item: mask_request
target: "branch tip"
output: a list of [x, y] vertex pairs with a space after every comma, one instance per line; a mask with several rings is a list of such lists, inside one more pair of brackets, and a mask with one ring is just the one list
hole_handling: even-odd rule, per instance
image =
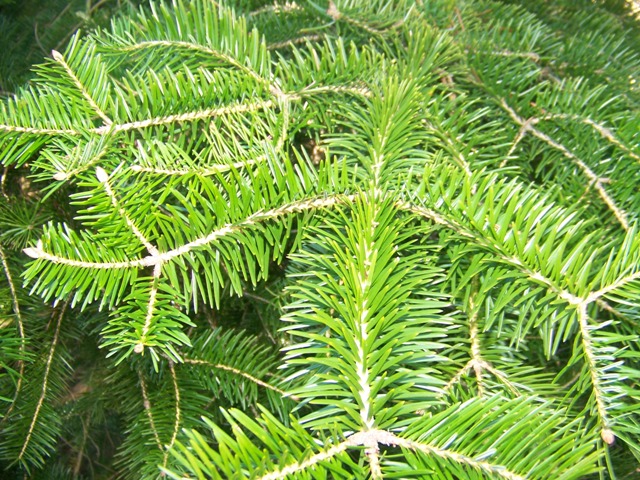
[[42, 245], [42, 240], [38, 240], [35, 247], [30, 247], [23, 249], [23, 253], [32, 258], [36, 259], [40, 258], [40, 252], [42, 251], [43, 243]]
[[326, 12], [328, 16], [329, 16], [335, 21], [337, 21], [341, 16], [341, 14], [337, 8], [336, 4], [332, 1], [330, 1], [329, 4], [328, 8]]
[[39, 258], [39, 253], [37, 249], [32, 247], [27, 248], [23, 249], [23, 253], [30, 257], [35, 259]]
[[96, 176], [98, 180], [102, 183], [107, 183], [109, 179], [109, 175], [107, 173], [103, 168], [97, 166], [96, 171]]
[[615, 441], [615, 435], [612, 431], [612, 430], [608, 428], [604, 428], [601, 432], [601, 437], [604, 442], [608, 445], [612, 445]]

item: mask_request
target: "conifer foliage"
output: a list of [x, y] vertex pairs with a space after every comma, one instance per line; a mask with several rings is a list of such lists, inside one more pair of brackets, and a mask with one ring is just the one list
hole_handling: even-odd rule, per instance
[[35, 78], [0, 105], [0, 160], [3, 166], [0, 214], [0, 466], [17, 478], [236, 478], [635, 479], [640, 467], [639, 363], [640, 283], [640, 30], [628, 3], [618, 1], [354, 0], [284, 2], [172, 0], [117, 17], [109, 27], [78, 35], [36, 69]]

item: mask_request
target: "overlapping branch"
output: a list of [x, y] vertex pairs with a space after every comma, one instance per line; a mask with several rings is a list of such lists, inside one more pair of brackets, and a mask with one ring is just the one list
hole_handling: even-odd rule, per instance
[[514, 144], [520, 141], [526, 133], [530, 133], [537, 138], [543, 141], [552, 147], [558, 150], [576, 165], [589, 181], [589, 185], [594, 187], [603, 201], [612, 212], [620, 224], [625, 230], [629, 230], [629, 223], [626, 212], [618, 206], [616, 202], [609, 192], [604, 188], [605, 179], [600, 177], [582, 160], [574, 153], [557, 141], [534, 126], [540, 120], [536, 118], [525, 119], [519, 116], [517, 112], [502, 98], [500, 103], [502, 107], [521, 128]]
[[[0, 244], [0, 261], [4, 270], [10, 290], [13, 310], [16, 318], [16, 322], [20, 339], [20, 344], [19, 351], [22, 357], [25, 351], [25, 346], [26, 338], [24, 328], [24, 324], [17, 294], [17, 290], [10, 271], [6, 255], [2, 246]], [[21, 391], [25, 366], [24, 361], [21, 357], [18, 361], [19, 368], [17, 380], [13, 399], [9, 407], [0, 423], [7, 419], [14, 408], [18, 397]]]
[[290, 394], [289, 393], [254, 376], [247, 372], [231, 366], [219, 363], [214, 363], [203, 360], [184, 357], [182, 361], [186, 364], [199, 365], [210, 368], [222, 370], [247, 379], [257, 385], [277, 393], [281, 395], [296, 401], [300, 400], [298, 396]]
[[54, 332], [46, 362], [42, 383], [42, 387], [30, 425], [28, 429], [21, 449], [16, 460], [21, 460], [24, 456], [30, 443], [34, 430], [39, 420], [40, 413], [46, 398], [48, 392], [49, 376], [54, 358], [59, 339], [61, 325], [68, 305], [68, 301], [56, 313], [56, 323]]

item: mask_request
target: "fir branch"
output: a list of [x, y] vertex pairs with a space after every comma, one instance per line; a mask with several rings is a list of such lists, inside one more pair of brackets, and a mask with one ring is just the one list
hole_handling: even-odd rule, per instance
[[152, 433], [156, 444], [159, 450], [161, 450], [164, 454], [164, 450], [162, 442], [160, 439], [158, 431], [156, 427], [153, 415], [152, 408], [148, 394], [146, 382], [143, 375], [141, 371], [138, 371], [138, 377], [140, 385], [142, 396], [143, 403], [143, 407], [147, 416]]
[[614, 316], [633, 326], [635, 329], [640, 329], [640, 323], [634, 319], [629, 316], [624, 314], [612, 306], [601, 298], [598, 298], [595, 302], [597, 306], [610, 313]]
[[[111, 144], [104, 136], [99, 143], [100, 144], [100, 148], [97, 153], [93, 153], [89, 148], [83, 151], [83, 144], [79, 144], [73, 149], [73, 154], [66, 158], [64, 160], [70, 159], [69, 163], [63, 168], [58, 169], [52, 178], [57, 181], [62, 181], [70, 179], [98, 164], [106, 156], [110, 153]], [[90, 157], [89, 161], [82, 163], [83, 155], [85, 153], [89, 153]], [[74, 165], [73, 161], [75, 156], [79, 159], [76, 167], [69, 169], [68, 167]], [[86, 146], [92, 146], [91, 140]]]
[[[118, 133], [144, 129], [151, 127], [164, 126], [179, 123], [193, 122], [236, 113], [248, 113], [268, 109], [275, 106], [276, 102], [272, 100], [263, 100], [250, 103], [238, 103], [224, 107], [200, 110], [124, 123], [114, 123], [100, 127], [90, 128], [85, 131], [69, 129], [47, 129], [7, 125], [0, 125], [0, 131], [5, 131], [11, 133], [22, 133], [36, 135], [66, 135], [78, 137], [86, 133], [111, 136]], [[289, 100], [299, 100], [298, 95], [290, 95]]]
[[536, 63], [540, 62], [541, 56], [535, 52], [515, 52], [507, 50], [493, 50], [489, 52], [491, 55], [520, 58], [525, 58], [530, 60]]
[[300, 398], [259, 379], [249, 373], [225, 364], [217, 363], [213, 363], [203, 360], [186, 357], [182, 358], [184, 364], [201, 365], [229, 372], [247, 379], [255, 384], [267, 389], [275, 392], [283, 396], [299, 402]]
[[478, 396], [482, 397], [486, 394], [483, 378], [483, 370], [493, 375], [509, 389], [513, 395], [518, 396], [520, 395], [518, 388], [511, 382], [506, 374], [495, 368], [487, 361], [483, 358], [478, 321], [478, 317], [480, 305], [475, 304], [478, 295], [479, 281], [475, 276], [472, 283], [472, 290], [465, 308], [468, 312], [469, 334], [470, 347], [469, 348], [470, 358], [461, 369], [460, 368], [443, 389], [443, 395], [449, 392], [453, 386], [458, 385], [461, 379], [465, 376], [473, 369], [476, 379], [476, 383], [478, 391]]
[[544, 120], [567, 119], [582, 123], [589, 126], [600, 134], [603, 138], [607, 140], [623, 151], [632, 158], [640, 162], [640, 155], [636, 153], [628, 146], [623, 143], [620, 139], [616, 137], [613, 131], [602, 124], [588, 117], [582, 117], [578, 115], [557, 113], [548, 113], [541, 117], [540, 120]]
[[593, 397], [595, 402], [598, 419], [600, 426], [600, 434], [602, 439], [606, 444], [611, 445], [614, 443], [615, 437], [611, 427], [611, 423], [605, 399], [605, 395], [601, 387], [602, 382], [598, 368], [591, 331], [587, 309], [588, 304], [584, 302], [576, 306], [577, 314], [582, 346], [585, 356], [585, 364], [590, 376]]
[[119, 213], [131, 230], [134, 235], [136, 236], [145, 247], [151, 256], [158, 256], [160, 253], [156, 247], [150, 243], [148, 239], [144, 236], [140, 230], [135, 224], [126, 211], [119, 203], [117, 198], [110, 185], [108, 173], [102, 168], [98, 167], [96, 170], [96, 176], [103, 186], [108, 196], [111, 200], [113, 206]]
[[30, 135], [41, 136], [69, 135], [72, 136], [81, 136], [83, 132], [73, 129], [60, 129], [46, 128], [28, 127], [16, 125], [10, 125], [0, 124], [0, 131], [11, 133], [21, 133]]
[[512, 156], [515, 151], [520, 143], [525, 137], [527, 132], [530, 127], [530, 120], [526, 120], [524, 124], [520, 128], [517, 134], [514, 138], [509, 149], [509, 150], [500, 164], [500, 168], [504, 168], [513, 157]]
[[542, 273], [527, 265], [519, 258], [510, 254], [509, 252], [501, 251], [495, 252], [497, 245], [483, 237], [478, 235], [471, 229], [459, 222], [455, 218], [422, 206], [418, 206], [408, 202], [399, 201], [395, 204], [400, 209], [410, 211], [445, 227], [483, 247], [497, 254], [502, 262], [517, 269], [529, 279], [533, 284], [542, 284], [547, 289], [557, 295], [557, 297], [573, 305], [578, 304], [584, 300], [574, 295], [569, 291], [564, 289], [550, 278], [544, 276]]
[[472, 369], [475, 371], [476, 381], [479, 396], [483, 396], [484, 390], [482, 375], [482, 371], [487, 365], [482, 358], [478, 326], [478, 308], [474, 303], [474, 298], [477, 294], [478, 282], [476, 277], [472, 283], [472, 292], [469, 297], [467, 308], [469, 312], [469, 331], [470, 349], [469, 347], [470, 358], [468, 362], [456, 373], [443, 389], [443, 393], [447, 392], [455, 385]]
[[323, 35], [317, 34], [313, 34], [309, 35], [304, 35], [296, 38], [283, 41], [279, 42], [271, 43], [267, 45], [268, 50], [276, 50], [291, 47], [293, 47], [297, 45], [304, 44], [311, 42], [318, 42], [324, 38]]
[[282, 93], [279, 88], [268, 79], [263, 77], [253, 69], [239, 62], [233, 57], [218, 50], [202, 45], [186, 41], [166, 40], [150, 40], [122, 46], [118, 48], [119, 51], [128, 53], [149, 48], [155, 48], [160, 47], [162, 48], [173, 47], [206, 54], [223, 61], [246, 74], [258, 82], [266, 86], [274, 96], [279, 97]]
[[475, 373], [478, 387], [478, 394], [482, 397], [484, 389], [482, 383], [482, 370], [485, 363], [481, 356], [481, 348], [478, 327], [478, 311], [473, 302], [475, 292], [470, 296], [468, 308], [471, 312], [471, 316], [469, 320], [470, 351], [471, 356], [470, 361], [472, 367]]
[[[264, 480], [273, 480], [282, 479], [297, 472], [306, 470], [315, 465], [336, 456], [350, 448], [361, 446], [371, 448], [372, 445], [383, 445], [393, 447], [398, 447], [413, 451], [418, 451], [426, 455], [438, 457], [506, 480], [524, 480], [525, 477], [510, 471], [503, 466], [484, 461], [479, 461], [462, 454], [446, 449], [400, 437], [393, 433], [385, 430], [369, 429], [368, 430], [355, 433], [349, 436], [343, 441], [331, 447], [327, 450], [316, 454], [300, 462], [293, 463], [273, 472], [257, 478]], [[372, 473], [376, 470], [372, 466]]]
[[[377, 222], [372, 220], [369, 231], [364, 236], [362, 243], [355, 248], [364, 251], [364, 256], [362, 260], [362, 269], [358, 269], [355, 296], [361, 299], [360, 304], [355, 306], [354, 317], [354, 330], [355, 336], [354, 341], [356, 349], [355, 356], [355, 366], [359, 389], [358, 393], [359, 397], [360, 418], [365, 429], [369, 430], [377, 426], [372, 406], [373, 400], [371, 386], [372, 381], [368, 358], [369, 354], [366, 346], [371, 327], [369, 317], [372, 313], [368, 306], [369, 298], [368, 294], [373, 282], [375, 265], [378, 255], [378, 248], [375, 241]], [[371, 213], [372, 219], [376, 219], [380, 212], [377, 206], [381, 203], [381, 199], [373, 198], [374, 207]], [[377, 163], [374, 163], [374, 182], [379, 178], [376, 168]]]
[[6, 165], [3, 169], [2, 173], [0, 176], [0, 192], [7, 202], [11, 201], [10, 200], [9, 196], [7, 193], [6, 189], [6, 185], [7, 175], [9, 171], [9, 167]]
[[149, 292], [149, 299], [147, 304], [144, 324], [141, 332], [139, 344], [138, 342], [134, 348], [134, 353], [143, 354], [145, 346], [147, 343], [147, 338], [152, 325], [158, 294], [158, 290], [160, 282], [160, 278], [162, 273], [162, 261], [155, 264]]
[[300, 90], [298, 95], [294, 96], [289, 94], [285, 96], [285, 99], [292, 101], [299, 100], [298, 96], [303, 98], [314, 95], [330, 93], [337, 94], [341, 94], [346, 93], [355, 96], [368, 98], [372, 96], [373, 92], [369, 88], [355, 85], [351, 86], [323, 86], [309, 85]]
[[175, 396], [175, 421], [173, 430], [170, 441], [166, 446], [163, 455], [162, 468], [166, 468], [170, 450], [174, 445], [176, 441], [180, 427], [181, 421], [180, 390], [177, 379], [174, 362], [169, 359], [169, 369], [172, 381], [173, 388]]
[[[328, 7], [325, 13], [329, 17], [335, 22], [342, 21], [347, 23], [370, 34], [381, 36], [387, 32], [373, 27], [366, 22], [355, 18], [340, 11], [333, 0], [330, 0]], [[392, 29], [399, 26], [404, 22], [400, 21], [393, 25]]]
[[269, 13], [275, 14], [288, 13], [295, 11], [301, 11], [305, 9], [295, 2], [287, 1], [283, 3], [275, 3], [275, 1], [273, 5], [266, 5], [250, 12], [248, 14], [249, 17], [257, 16]]
[[526, 120], [519, 116], [514, 109], [507, 104], [506, 100], [501, 99], [500, 103], [503, 108], [510, 116], [524, 131], [523, 135], [528, 132], [539, 139], [561, 152], [564, 156], [572, 161], [583, 173], [589, 181], [589, 188], [593, 185], [604, 202], [624, 229], [629, 231], [629, 224], [626, 212], [619, 207], [611, 196], [604, 187], [604, 179], [596, 175], [590, 167], [566, 147], [558, 142], [548, 135], [533, 126], [541, 120], [537, 118], [531, 118]]
[[437, 122], [435, 118], [430, 118], [427, 120], [425, 119], [426, 126], [436, 134], [438, 138], [442, 140], [458, 165], [466, 174], [470, 179], [472, 176], [472, 172], [469, 161], [459, 147], [459, 142], [453, 138], [447, 128], [443, 128], [442, 125]]
[[[10, 290], [13, 310], [16, 318], [16, 322], [20, 339], [20, 346], [19, 348], [20, 356], [23, 357], [25, 350], [26, 340], [24, 325], [16, 288], [8, 265], [7, 258], [2, 245], [0, 245], [0, 259]], [[23, 358], [18, 359], [19, 368], [17, 381], [13, 398], [9, 407], [0, 421], [1, 424], [8, 419], [15, 406], [18, 397], [21, 391], [25, 366]]]
[[[165, 474], [175, 478], [405, 478], [418, 475], [530, 480], [627, 477], [637, 469], [639, 381], [637, 335], [640, 241], [632, 224], [640, 204], [634, 182], [640, 171], [640, 155], [635, 144], [639, 91], [633, 79], [638, 67], [637, 28], [627, 17], [607, 15], [605, 4], [576, 9], [568, 0], [550, 6], [543, 0], [464, 3], [397, 0], [257, 3], [244, 1], [227, 9], [214, 0], [176, 0], [152, 4], [87, 37], [78, 33], [66, 50], [36, 69], [36, 79], [0, 105], [0, 155], [7, 166], [0, 180], [1, 194], [44, 198], [66, 221], [45, 227], [41, 240], [23, 252], [33, 259], [23, 277], [46, 302], [64, 303], [42, 336], [38, 327], [43, 306], [23, 298], [1, 245], [0, 259], [7, 281], [1, 285], [0, 354], [8, 352], [0, 399], [14, 399], [1, 423], [0, 461], [83, 476], [104, 476], [113, 447], [102, 448], [101, 437], [125, 438], [110, 475], [132, 480]], [[65, 385], [58, 366], [71, 364], [88, 393], [52, 401]], [[32, 382], [27, 359], [31, 345], [43, 359]], [[18, 213], [0, 223], [30, 226]], [[208, 425], [213, 441], [190, 429]], [[595, 206], [577, 204], [596, 191]], [[77, 305], [83, 310], [71, 319], [64, 309]], [[41, 184], [11, 165], [30, 168]], [[66, 335], [69, 328], [97, 334]]]
[[369, 468], [372, 479], [382, 479], [384, 478], [380, 462], [380, 450], [378, 444], [372, 442], [372, 444], [366, 446], [365, 450], [365, 454], [369, 463]]
[[78, 450], [73, 470], [73, 475], [78, 476], [80, 472], [83, 460], [86, 455], [85, 449], [89, 434], [89, 429], [87, 425], [88, 419], [82, 419], [82, 438], [80, 446]]
[[115, 124], [89, 129], [89, 133], [101, 135], [112, 135], [117, 133], [143, 129], [156, 126], [164, 126], [179, 123], [192, 122], [237, 113], [245, 113], [258, 111], [271, 108], [275, 106], [275, 102], [271, 100], [263, 100], [250, 103], [237, 103], [233, 105], [217, 108], [201, 110], [171, 115], [121, 124]]
[[272, 220], [282, 216], [321, 209], [331, 208], [353, 200], [356, 196], [335, 195], [331, 196], [293, 202], [271, 210], [255, 212], [244, 220], [234, 224], [227, 224], [205, 236], [187, 243], [175, 249], [137, 259], [118, 262], [91, 262], [61, 257], [45, 251], [41, 242], [34, 247], [24, 249], [24, 253], [33, 259], [45, 260], [57, 264], [89, 269], [110, 270], [151, 267], [156, 267], [201, 247], [215, 242], [228, 235], [253, 226], [263, 222]]
[[202, 176], [210, 176], [229, 171], [249, 167], [263, 162], [268, 159], [268, 155], [263, 155], [254, 159], [250, 159], [230, 164], [217, 164], [210, 166], [197, 169], [183, 169], [179, 170], [155, 168], [151, 167], [143, 167], [139, 165], [134, 165], [128, 166], [130, 170], [137, 173], [149, 173], [167, 176], [184, 176], [192, 174], [196, 174]]
[[71, 68], [65, 60], [62, 54], [53, 49], [52, 54], [53, 59], [61, 65], [79, 90], [80, 90], [81, 94], [87, 101], [97, 114], [103, 121], [106, 127], [110, 126], [113, 122], [107, 115], [98, 105], [91, 95], [89, 93], [86, 87], [81, 83], [80, 79], [76, 76]]
[[389, 442], [387, 444], [421, 452], [427, 455], [431, 455], [469, 467], [506, 480], [525, 480], [526, 477], [510, 471], [502, 465], [496, 464], [486, 461], [479, 461], [457, 452], [446, 449], [439, 448], [425, 443], [408, 440], [398, 437], [392, 433], [386, 432], [382, 432], [382, 438], [381, 443]]
[[39, 419], [40, 411], [46, 398], [49, 379], [49, 375], [55, 352], [58, 343], [61, 324], [69, 302], [66, 302], [59, 310], [57, 313], [57, 319], [55, 329], [46, 363], [42, 384], [42, 389], [33, 414], [33, 417], [25, 437], [22, 447], [17, 457], [18, 461], [22, 460], [31, 440], [34, 430]]
[[296, 462], [285, 466], [268, 474], [258, 477], [259, 480], [276, 480], [283, 479], [290, 475], [294, 474], [301, 471], [304, 471], [317, 464], [328, 460], [346, 451], [348, 448], [358, 444], [354, 442], [359, 438], [351, 439], [352, 437], [338, 444], [331, 447], [327, 450], [319, 453], [308, 458], [301, 462]]
[[590, 293], [584, 301], [588, 303], [599, 300], [604, 296], [616, 290], [621, 288], [626, 285], [640, 279], [640, 271], [637, 271], [619, 278], [617, 278], [611, 285], [607, 285], [596, 291]]

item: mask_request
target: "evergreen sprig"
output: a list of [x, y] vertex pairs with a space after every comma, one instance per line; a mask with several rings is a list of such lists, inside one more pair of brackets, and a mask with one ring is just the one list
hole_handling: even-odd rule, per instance
[[8, 472], [46, 478], [311, 478], [628, 479], [636, 474], [640, 457], [639, 388], [640, 238], [638, 234], [640, 161], [640, 49], [637, 20], [630, 6], [618, 0], [566, 2], [357, 0], [288, 2], [161, 1], [114, 19], [110, 26], [75, 36], [35, 69], [35, 78], [0, 105], [0, 159], [3, 165], [0, 214], [0, 332], [2, 357], [0, 375], [0, 458]]

